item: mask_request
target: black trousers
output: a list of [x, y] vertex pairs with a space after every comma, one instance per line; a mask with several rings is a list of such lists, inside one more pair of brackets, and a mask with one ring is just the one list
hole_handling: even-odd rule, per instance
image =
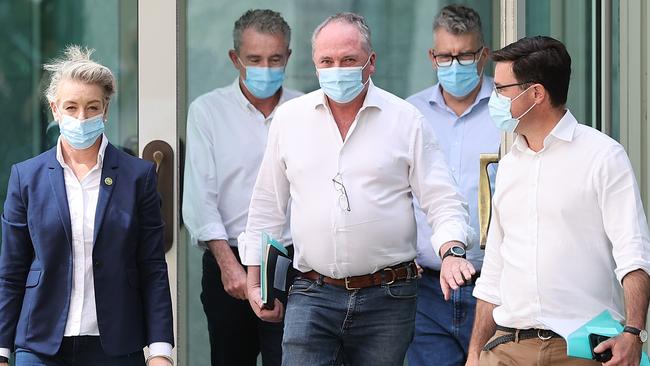
[[[241, 300], [231, 297], [223, 288], [219, 266], [210, 251], [206, 250], [203, 257], [203, 270], [201, 299], [207, 319], [211, 350], [211, 366], [256, 366], [257, 355], [261, 352], [264, 366], [281, 365], [282, 356], [281, 347], [283, 332], [283, 323], [271, 323], [260, 320], [252, 310], [247, 300]], [[237, 259], [241, 262], [238, 253], [237, 248], [231, 247]]]

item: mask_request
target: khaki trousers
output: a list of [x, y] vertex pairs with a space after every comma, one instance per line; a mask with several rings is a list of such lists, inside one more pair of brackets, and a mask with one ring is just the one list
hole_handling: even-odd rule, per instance
[[[566, 343], [564, 339], [560, 338], [552, 338], [548, 340], [542, 340], [538, 338], [535, 338], [506, 343], [497, 346], [489, 351], [482, 351], [480, 357], [480, 366], [589, 366], [602, 365], [598, 362], [586, 359], [567, 357]], [[490, 341], [508, 333], [498, 330]]]

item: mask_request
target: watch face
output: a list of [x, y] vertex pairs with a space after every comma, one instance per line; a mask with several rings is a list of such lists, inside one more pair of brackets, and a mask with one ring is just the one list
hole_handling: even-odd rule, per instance
[[645, 343], [647, 341], [648, 337], [648, 332], [645, 330], [641, 330], [639, 334], [639, 337], [642, 343]]
[[455, 246], [451, 248], [451, 251], [454, 256], [464, 256], [466, 253], [465, 249], [461, 247]]

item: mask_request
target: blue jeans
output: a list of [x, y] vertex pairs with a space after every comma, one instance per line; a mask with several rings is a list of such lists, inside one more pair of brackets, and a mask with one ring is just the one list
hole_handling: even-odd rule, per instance
[[413, 337], [417, 291], [417, 281], [399, 281], [389, 285], [384, 285], [349, 291], [342, 287], [321, 283], [298, 277], [290, 289], [286, 311], [283, 344], [283, 366], [363, 365], [382, 366], [402, 365], [407, 348]]
[[461, 365], [465, 362], [475, 314], [476, 300], [472, 295], [474, 286], [465, 286], [453, 292], [452, 297], [449, 302], [444, 300], [439, 280], [439, 274], [432, 271], [425, 271], [419, 283], [415, 329], [415, 337], [407, 353], [409, 366], [434, 365], [438, 366], [455, 365]]
[[22, 348], [17, 348], [15, 355], [15, 366], [118, 366], [145, 366], [144, 355], [142, 351], [135, 352], [124, 356], [110, 356], [105, 354], [103, 350], [98, 336], [79, 336], [77, 337], [64, 337], [61, 347], [55, 355], [51, 356], [44, 355]]

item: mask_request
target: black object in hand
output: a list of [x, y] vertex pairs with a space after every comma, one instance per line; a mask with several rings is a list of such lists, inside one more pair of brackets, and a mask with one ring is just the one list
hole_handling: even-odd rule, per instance
[[594, 352], [594, 348], [603, 342], [609, 339], [610, 337], [600, 335], [596, 334], [589, 334], [589, 339], [592, 355], [592, 357], [595, 361], [603, 363], [608, 361], [613, 357], [612, 353], [610, 348], [601, 353]]

